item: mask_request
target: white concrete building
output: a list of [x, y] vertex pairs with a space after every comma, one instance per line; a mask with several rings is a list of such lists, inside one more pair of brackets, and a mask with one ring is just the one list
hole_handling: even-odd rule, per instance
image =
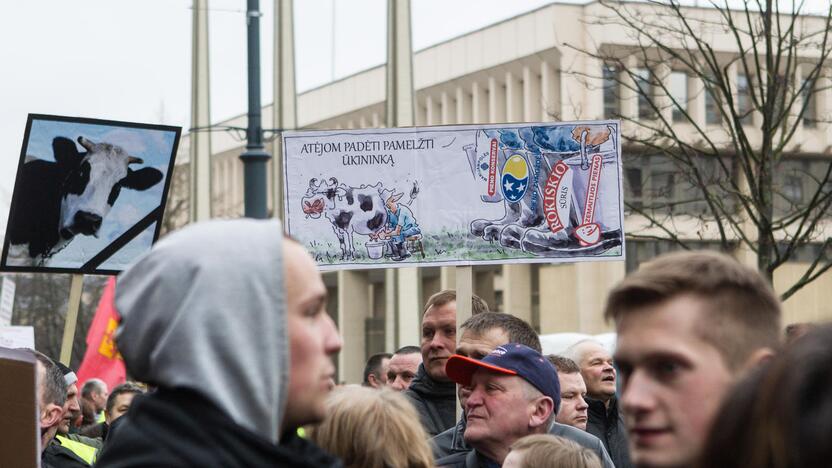
[[[598, 47], [626, 50], [633, 42], [621, 28], [594, 26], [587, 19], [601, 14], [602, 7], [595, 2], [584, 5], [552, 4], [416, 52], [413, 59], [417, 125], [604, 119], [605, 108], [614, 107], [624, 115], [638, 116], [637, 96], [623, 89], [615, 103], [605, 100], [601, 78], [603, 63], [574, 50]], [[627, 240], [628, 261], [556, 265], [512, 265], [475, 268], [474, 290], [494, 309], [514, 314], [532, 323], [542, 334], [571, 331], [595, 334], [611, 330], [600, 315], [607, 291], [631, 269], [670, 248], [669, 243]], [[418, 315], [426, 297], [442, 288], [455, 286], [453, 269], [422, 268], [413, 279], [394, 287], [384, 270], [331, 273], [324, 275], [331, 294], [330, 309], [346, 339], [339, 361], [340, 381], [359, 382], [365, 358], [373, 353], [405, 345], [419, 345]], [[381, 65], [303, 93], [297, 97], [298, 128], [323, 129], [382, 127], [385, 120], [385, 68]], [[226, 132], [211, 133], [212, 163], [212, 217], [242, 217], [243, 207], [243, 167], [239, 157], [244, 144]], [[792, 297], [786, 304], [785, 323], [832, 318], [832, 275], [827, 274]], [[801, 164], [827, 163], [819, 155], [828, 156], [832, 138], [832, 126], [822, 123], [802, 128], [800, 152], [807, 155]], [[632, 166], [640, 177], [626, 181], [627, 196], [638, 200], [652, 196], [638, 184], [662, 184], [662, 173], [647, 158]], [[690, 112], [697, 122], [718, 133], [721, 127], [710, 122], [700, 82], [684, 77]], [[806, 264], [794, 263], [778, 268], [774, 286], [781, 289], [801, 274]], [[625, 228], [628, 233], [645, 230], [644, 220], [629, 214]], [[725, 44], [724, 54], [736, 54], [735, 43], [714, 33], [715, 48]], [[832, 89], [825, 90], [812, 105], [825, 110], [832, 104]], [[704, 243], [692, 224], [681, 224], [680, 235]], [[179, 150], [178, 162], [187, 163], [190, 139], [185, 135]], [[245, 127], [245, 115], [219, 124]], [[264, 109], [264, 128], [271, 128], [271, 108]], [[690, 15], [715, 15], [711, 10], [690, 8]], [[663, 74], [671, 80], [672, 63]], [[598, 79], [580, 78], [594, 73]], [[625, 146], [625, 171], [628, 162]]]

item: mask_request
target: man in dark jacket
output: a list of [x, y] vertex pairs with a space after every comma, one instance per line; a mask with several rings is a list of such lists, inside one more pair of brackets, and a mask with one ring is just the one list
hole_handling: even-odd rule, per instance
[[[541, 345], [538, 335], [530, 325], [521, 319], [509, 314], [488, 312], [472, 316], [460, 326], [461, 335], [456, 350], [456, 354], [475, 359], [481, 359], [490, 353], [494, 348], [510, 343], [519, 343], [541, 353]], [[463, 435], [467, 427], [464, 415], [454, 427], [443, 432], [430, 439], [435, 460], [460, 452], [469, 452], [470, 448], [465, 442]], [[597, 454], [605, 468], [613, 468], [612, 463], [603, 445], [599, 439], [585, 432], [555, 422], [550, 429], [550, 434], [564, 437], [592, 450]], [[464, 407], [469, 391], [461, 385], [458, 390], [460, 403]]]
[[155, 393], [135, 397], [128, 411], [112, 428], [96, 467], [137, 467], [141, 466], [194, 467], [216, 466], [229, 467], [267, 466], [322, 467], [342, 466], [338, 460], [295, 434], [298, 427], [323, 420], [326, 399], [334, 385], [335, 368], [330, 357], [342, 347], [338, 331], [326, 311], [326, 289], [313, 260], [300, 244], [282, 237], [282, 226], [278, 220], [260, 221], [246, 219], [195, 224], [168, 235], [118, 278], [115, 302], [122, 318], [115, 339], [130, 375], [159, 388]]
[[573, 345], [564, 353], [579, 365], [587, 390], [587, 432], [599, 438], [604, 444], [617, 468], [624, 468], [631, 467], [626, 429], [623, 418], [618, 406], [618, 400], [616, 396], [616, 371], [611, 353], [598, 341], [589, 338]]
[[[422, 322], [421, 350], [423, 359], [416, 377], [404, 394], [411, 402], [418, 412], [425, 431], [432, 437], [454, 426], [456, 418], [456, 385], [446, 376], [445, 367], [447, 360], [453, 353], [456, 346], [456, 292], [452, 290], [443, 290], [430, 297], [425, 305]], [[472, 296], [472, 311], [474, 315], [488, 311], [487, 305], [478, 296]]]

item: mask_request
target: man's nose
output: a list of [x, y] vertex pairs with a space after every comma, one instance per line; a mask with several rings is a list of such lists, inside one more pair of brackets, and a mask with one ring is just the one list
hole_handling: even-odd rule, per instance
[[632, 415], [649, 410], [655, 407], [655, 401], [653, 385], [648, 376], [642, 371], [634, 371], [628, 378], [622, 392], [621, 399], [622, 408], [625, 413]]
[[579, 410], [583, 410], [588, 408], [588, 405], [585, 399], [581, 396], [579, 396], [578, 399], [578, 403], [575, 407]]
[[336, 353], [341, 350], [343, 343], [342, 339], [335, 324], [329, 315], [325, 313], [325, 332], [325, 342], [324, 342], [326, 353], [330, 355]]

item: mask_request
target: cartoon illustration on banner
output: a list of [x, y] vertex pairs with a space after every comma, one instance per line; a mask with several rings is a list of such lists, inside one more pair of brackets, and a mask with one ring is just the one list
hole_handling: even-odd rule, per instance
[[518, 262], [556, 262], [623, 258], [620, 146], [617, 121], [473, 126], [316, 132], [288, 132], [284, 135], [286, 196], [285, 221], [290, 234], [305, 243], [323, 268], [365, 268], [413, 264], [440, 265]]

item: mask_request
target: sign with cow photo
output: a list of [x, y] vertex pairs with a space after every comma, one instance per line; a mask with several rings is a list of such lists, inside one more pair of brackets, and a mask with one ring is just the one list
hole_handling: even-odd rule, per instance
[[177, 127], [55, 116], [30, 114], [26, 126], [0, 265], [2, 271], [57, 272], [92, 274], [117, 274], [149, 249], [158, 236], [181, 129]]
[[546, 263], [624, 259], [621, 151], [619, 121], [590, 121], [323, 131], [296, 131], [283, 133], [284, 169], [284, 219], [288, 233], [306, 245], [323, 270], [420, 266], [441, 266], [509, 263]]

